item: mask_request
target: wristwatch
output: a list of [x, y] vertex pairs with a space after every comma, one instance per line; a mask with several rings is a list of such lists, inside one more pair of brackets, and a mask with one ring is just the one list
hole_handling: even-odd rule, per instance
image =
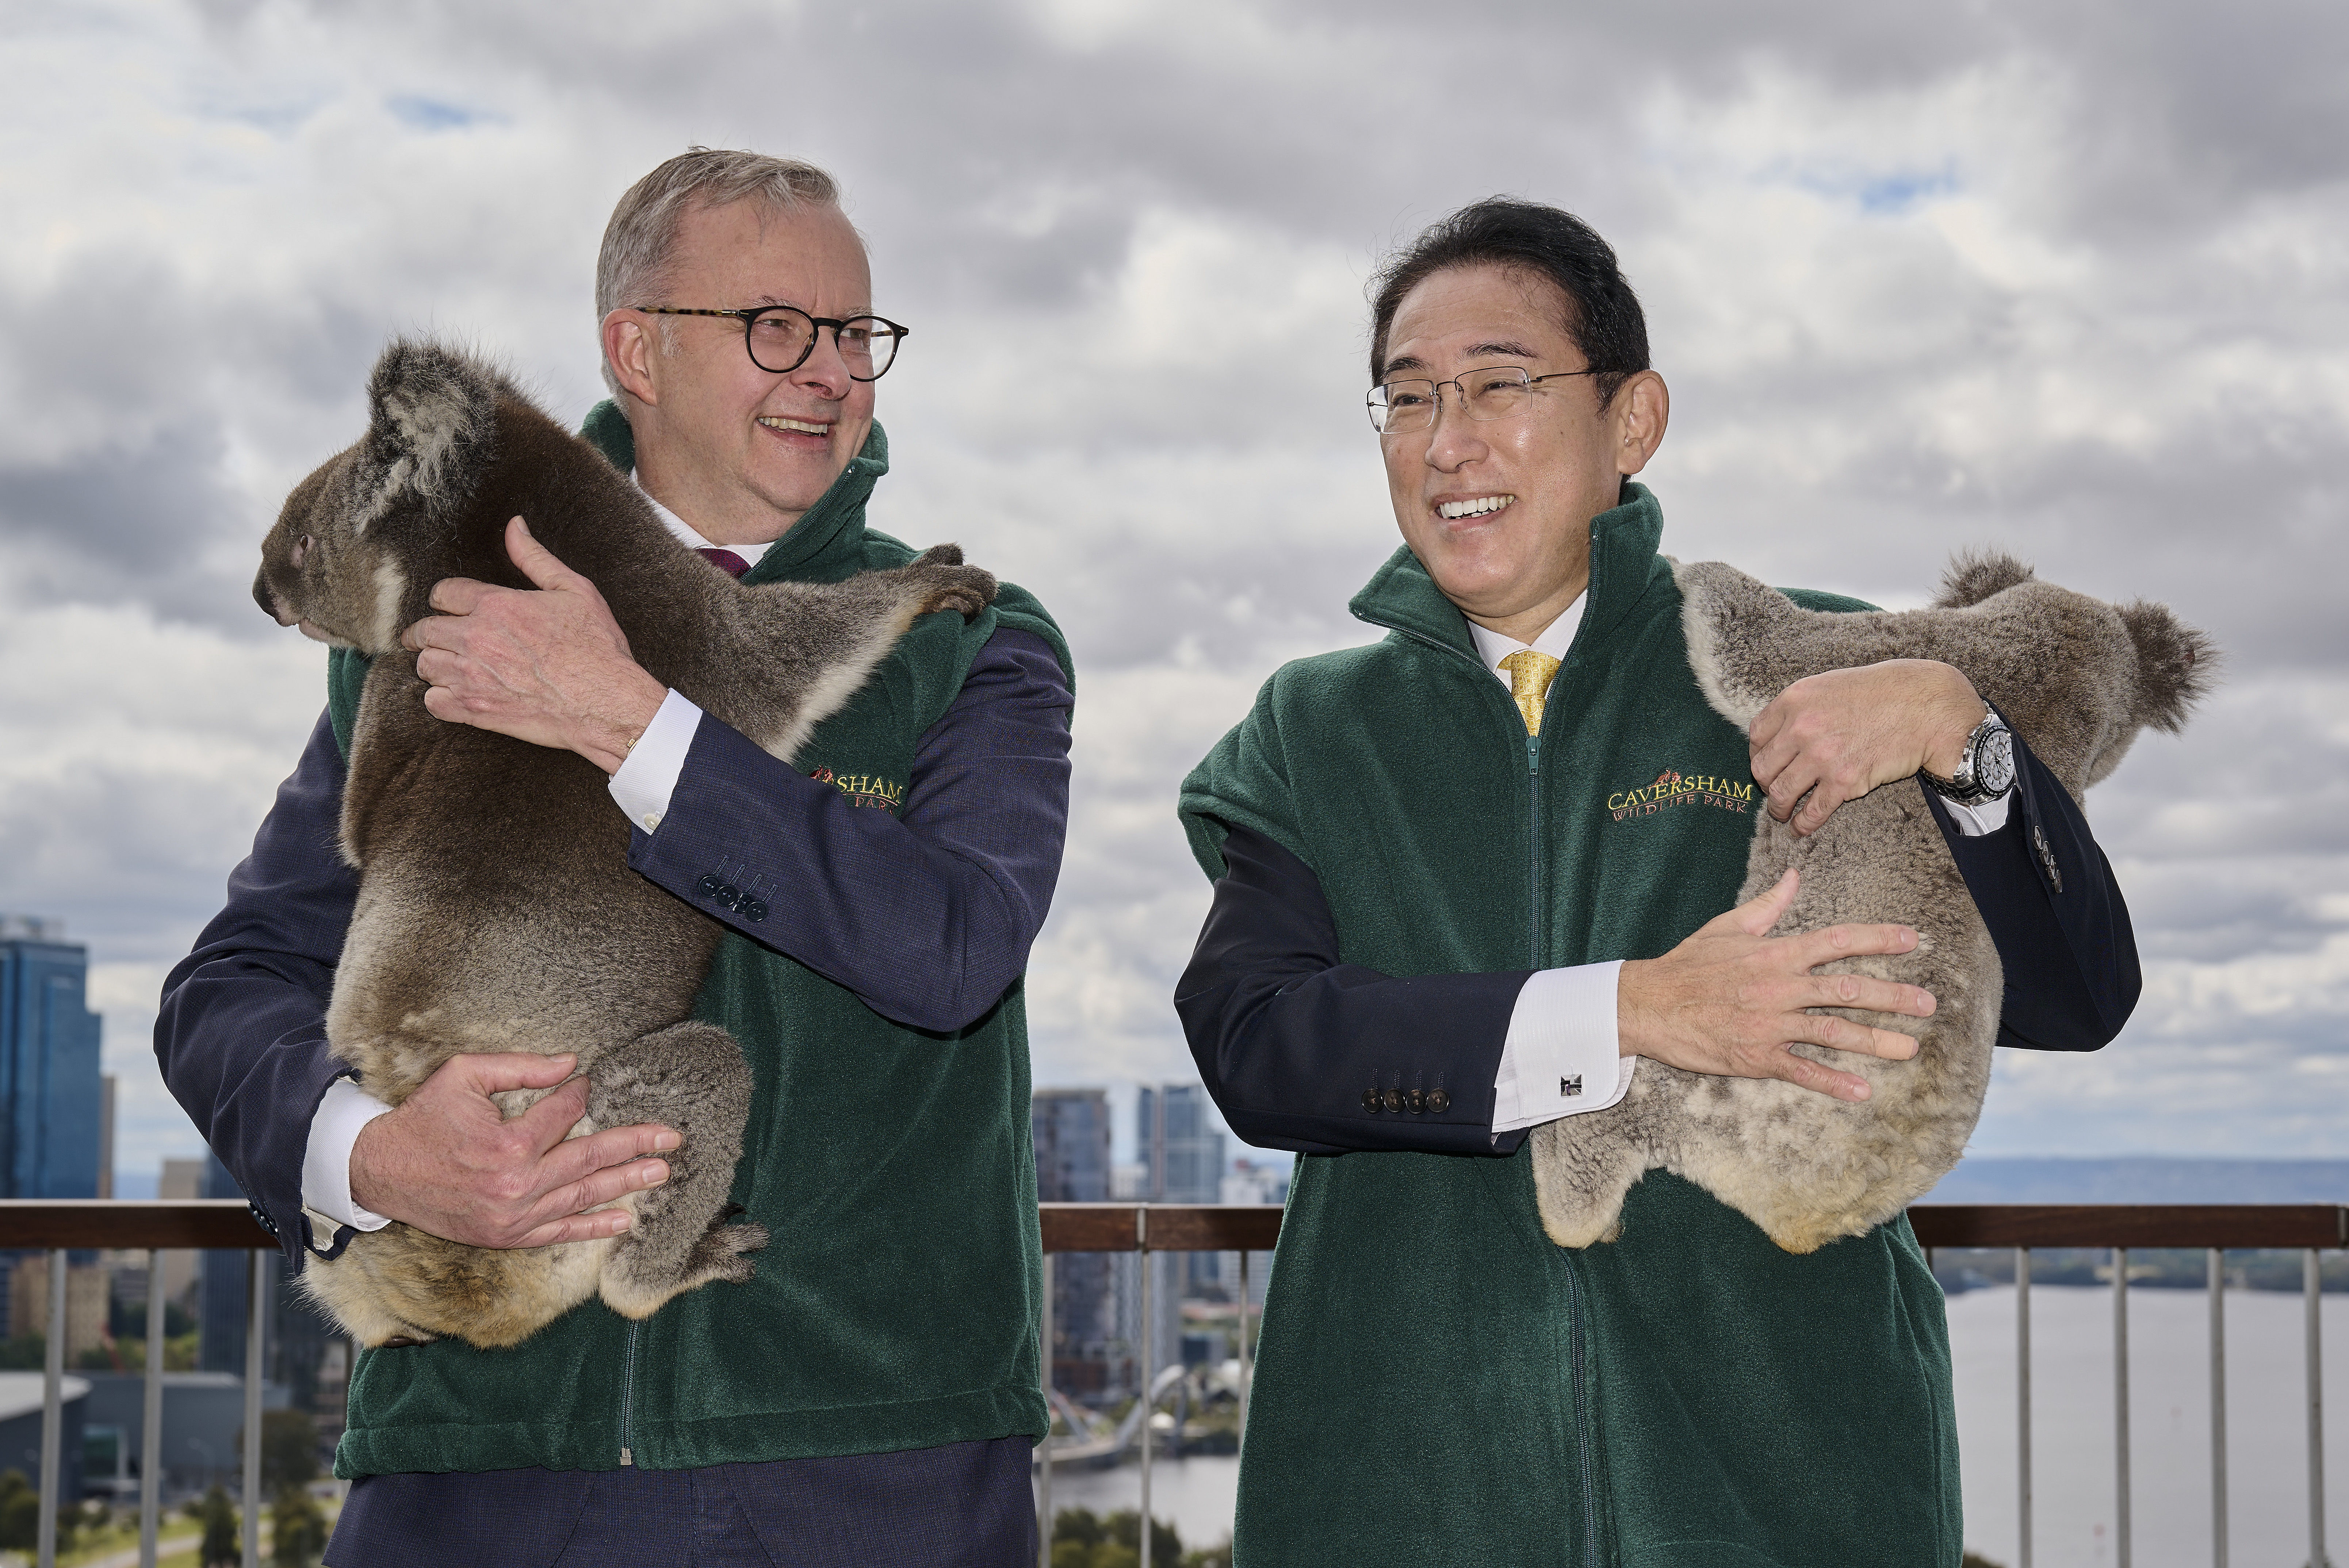
[[1977, 806], [2002, 798], [2013, 789], [2016, 777], [2012, 732], [2004, 721], [1992, 710], [1969, 736], [1954, 775], [1945, 779], [1920, 769], [1920, 778], [1947, 799], [1968, 806]]

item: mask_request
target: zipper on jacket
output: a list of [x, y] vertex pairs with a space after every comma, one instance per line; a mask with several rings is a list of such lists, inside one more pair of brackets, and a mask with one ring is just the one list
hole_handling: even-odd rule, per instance
[[623, 1441], [619, 1455], [620, 1464], [625, 1467], [633, 1466], [632, 1423], [634, 1375], [640, 1323], [631, 1320], [627, 1326], [624, 1362], [623, 1398], [621, 1416], [621, 1434]]
[[1530, 807], [1529, 835], [1529, 964], [1536, 971], [1547, 967], [1542, 939], [1546, 911], [1546, 885], [1542, 872], [1542, 794], [1540, 776], [1540, 735], [1529, 734], [1526, 739]]
[[1577, 1261], [1570, 1255], [1564, 1260], [1568, 1286], [1569, 1321], [1569, 1371], [1576, 1430], [1585, 1543], [1585, 1563], [1594, 1568], [1601, 1563], [1595, 1479], [1591, 1449], [1595, 1439], [1590, 1427], [1588, 1405], [1585, 1396], [1585, 1338], [1583, 1331], [1584, 1306]]

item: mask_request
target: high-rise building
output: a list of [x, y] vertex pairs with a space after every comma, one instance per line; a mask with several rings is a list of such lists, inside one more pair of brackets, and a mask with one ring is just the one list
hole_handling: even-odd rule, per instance
[[[1211, 1102], [1203, 1086], [1196, 1083], [1142, 1087], [1137, 1104], [1136, 1156], [1143, 1171], [1142, 1201], [1154, 1202], [1210, 1204], [1219, 1202], [1226, 1136], [1211, 1124]], [[1181, 1300], [1195, 1295], [1222, 1296], [1220, 1257], [1214, 1253], [1149, 1253], [1153, 1305], [1149, 1330], [1154, 1343], [1153, 1365], [1164, 1367], [1181, 1357]], [[1139, 1324], [1138, 1302], [1133, 1315]]]
[[1202, 1085], [1144, 1086], [1140, 1091], [1136, 1129], [1137, 1157], [1146, 1171], [1145, 1201], [1155, 1202], [1217, 1203], [1225, 1163], [1225, 1134], [1210, 1123], [1211, 1103]]
[[16, 1199], [90, 1199], [99, 1196], [104, 1091], [100, 1066], [100, 1019], [86, 1006], [87, 948], [65, 942], [62, 922], [0, 913], [0, 1196]]
[[[1128, 1348], [1119, 1342], [1112, 1309], [1112, 1258], [1102, 1253], [1057, 1253], [1053, 1261], [1052, 1381], [1055, 1387], [1082, 1399], [1102, 1398], [1130, 1382]], [[1038, 1194], [1040, 1202], [1105, 1202], [1111, 1199], [1111, 1120], [1104, 1090], [1081, 1089], [1038, 1089], [1031, 1101], [1031, 1131], [1038, 1168]]]

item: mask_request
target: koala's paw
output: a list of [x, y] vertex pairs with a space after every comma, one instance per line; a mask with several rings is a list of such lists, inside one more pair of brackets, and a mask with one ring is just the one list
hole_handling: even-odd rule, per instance
[[714, 1281], [742, 1284], [754, 1276], [756, 1265], [743, 1254], [763, 1248], [770, 1242], [770, 1232], [756, 1222], [724, 1224], [709, 1231], [696, 1243], [688, 1275], [698, 1283]]
[[902, 571], [909, 583], [923, 593], [917, 614], [952, 609], [968, 620], [977, 615], [996, 597], [997, 583], [993, 575], [980, 568], [965, 565], [960, 546], [949, 543], [931, 548]]

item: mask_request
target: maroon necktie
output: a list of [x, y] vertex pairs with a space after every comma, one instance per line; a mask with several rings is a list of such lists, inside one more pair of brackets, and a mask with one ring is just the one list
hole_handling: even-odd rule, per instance
[[734, 552], [721, 548], [709, 547], [694, 547], [698, 552], [734, 578], [740, 579], [749, 569], [749, 563]]

